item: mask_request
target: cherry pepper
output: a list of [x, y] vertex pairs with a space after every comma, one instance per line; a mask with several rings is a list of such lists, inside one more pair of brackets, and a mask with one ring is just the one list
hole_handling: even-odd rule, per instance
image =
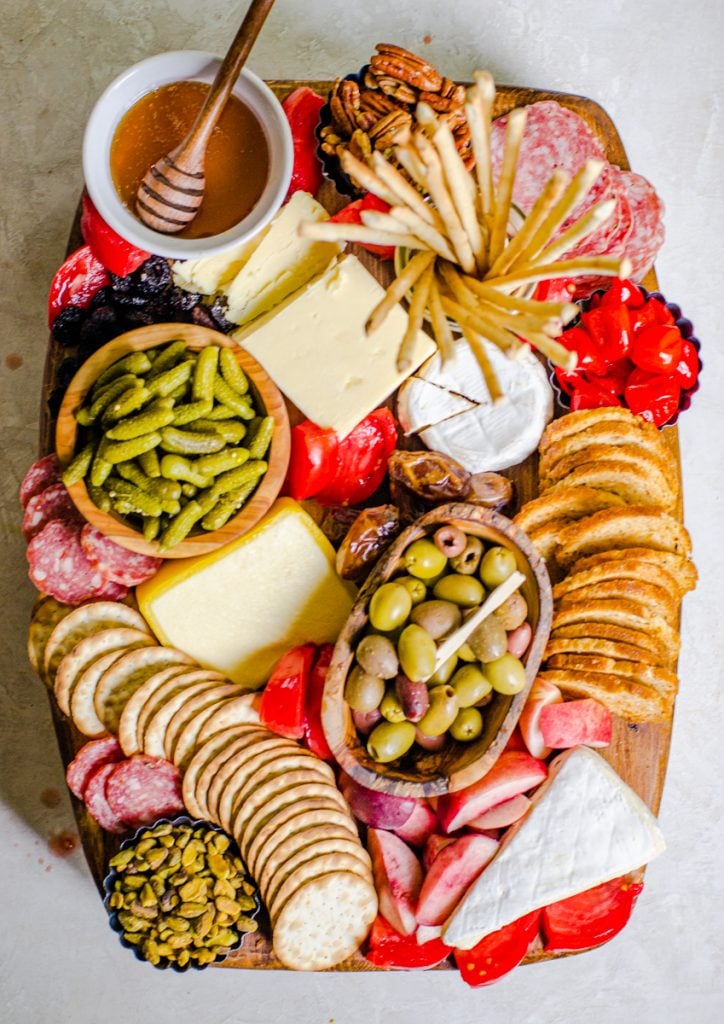
[[316, 647], [312, 644], [306, 644], [288, 650], [280, 659], [274, 668], [262, 694], [259, 713], [262, 724], [275, 733], [290, 739], [301, 739], [305, 733], [306, 719], [305, 698], [309, 674], [315, 657]]

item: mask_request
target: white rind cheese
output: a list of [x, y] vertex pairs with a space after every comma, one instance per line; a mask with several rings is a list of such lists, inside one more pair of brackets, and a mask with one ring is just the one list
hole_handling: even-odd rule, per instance
[[443, 928], [442, 938], [449, 946], [468, 950], [490, 933], [535, 910], [584, 891], [643, 866], [666, 848], [658, 822], [645, 804], [600, 755], [586, 747], [577, 747], [559, 756], [552, 764], [550, 775], [534, 796], [532, 806], [522, 820], [508, 831], [496, 855], [468, 891]]
[[[408, 323], [407, 315], [400, 305], [394, 306], [381, 326], [368, 337], [365, 332], [365, 324], [372, 310], [384, 296], [384, 289], [354, 256], [347, 255], [278, 307], [233, 336], [262, 366], [286, 396], [306, 417], [322, 427], [332, 428], [342, 439], [369, 413], [383, 402], [408, 376], [396, 369], [397, 354]], [[434, 341], [420, 331], [411, 354], [412, 367], [416, 368], [435, 350]]]
[[[471, 472], [497, 471], [521, 463], [537, 446], [543, 431], [553, 414], [553, 394], [544, 368], [532, 352], [522, 352], [512, 360], [491, 343], [483, 343], [505, 396], [493, 404], [475, 357], [467, 344], [459, 340], [455, 345], [453, 358], [444, 363], [437, 354], [406, 385], [404, 400], [397, 410], [405, 433], [417, 432], [427, 448], [440, 451], [458, 460]], [[455, 411], [466, 399], [470, 406]]]

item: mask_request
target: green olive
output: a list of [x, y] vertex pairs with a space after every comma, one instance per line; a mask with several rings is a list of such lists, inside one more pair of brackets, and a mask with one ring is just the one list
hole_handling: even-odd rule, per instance
[[420, 579], [408, 575], [395, 578], [394, 582], [406, 588], [410, 594], [413, 606], [418, 604], [425, 600], [427, 593], [427, 589], [425, 583]]
[[509, 653], [505, 653], [499, 658], [484, 665], [484, 670], [495, 690], [499, 693], [507, 695], [515, 695], [525, 688], [526, 681], [526, 674], [524, 665], [520, 660]]
[[423, 627], [436, 641], [458, 627], [461, 622], [461, 615], [460, 608], [455, 604], [449, 601], [439, 600], [424, 601], [412, 609], [410, 617], [412, 622]]
[[525, 598], [517, 591], [508, 597], [504, 603], [497, 608], [493, 614], [505, 630], [512, 630], [517, 628], [526, 620], [528, 613], [528, 607]]
[[480, 564], [483, 551], [483, 546], [482, 542], [478, 537], [472, 536], [468, 536], [464, 550], [450, 560], [450, 566], [457, 573], [468, 575], [476, 573]]
[[468, 638], [468, 643], [479, 660], [485, 662], [490, 662], [502, 656], [507, 650], [507, 632], [498, 619], [491, 615], [480, 623]]
[[455, 672], [450, 681], [450, 685], [454, 691], [459, 708], [466, 708], [477, 704], [492, 688], [490, 681], [477, 665], [467, 663]]
[[467, 641], [459, 647], [456, 653], [459, 659], [466, 662], [476, 662], [478, 659]]
[[384, 697], [385, 691], [384, 680], [378, 676], [367, 673], [359, 666], [355, 666], [347, 678], [344, 691], [344, 698], [348, 705], [354, 710], [365, 713], [376, 709]]
[[483, 726], [483, 718], [479, 710], [474, 707], [467, 707], [461, 709], [449, 729], [450, 735], [456, 740], [463, 742], [469, 742], [479, 737], [482, 732]]
[[429, 685], [442, 684], [447, 683], [456, 668], [458, 660], [458, 656], [455, 652], [451, 657], [444, 662], [433, 674], [428, 681]]
[[400, 700], [395, 691], [394, 687], [388, 686], [379, 707], [382, 715], [387, 721], [395, 723], [405, 721], [407, 716]]
[[489, 549], [483, 557], [480, 567], [480, 576], [485, 586], [491, 589], [500, 585], [515, 571], [517, 566], [515, 556], [511, 550], [501, 546], [496, 546]]
[[448, 574], [443, 577], [434, 585], [433, 592], [436, 598], [452, 602], [460, 606], [467, 608], [475, 607], [481, 603], [485, 595], [485, 591], [478, 579], [473, 576], [460, 574]]
[[425, 680], [431, 675], [435, 668], [437, 650], [434, 639], [420, 625], [410, 624], [403, 630], [398, 643], [398, 656], [403, 673], [410, 679], [414, 681]]
[[375, 634], [371, 634], [364, 637], [357, 646], [356, 657], [364, 672], [387, 679], [394, 678], [398, 670], [398, 660], [396, 650], [392, 641], [387, 637]]
[[375, 629], [385, 632], [392, 631], [399, 627], [408, 619], [412, 606], [412, 599], [406, 588], [395, 583], [389, 582], [379, 587], [372, 597], [369, 608], [369, 615], [371, 624]]
[[415, 727], [410, 721], [394, 722], [384, 721], [377, 725], [370, 734], [367, 744], [367, 751], [372, 759], [381, 763], [388, 763], [404, 755], [411, 747], [415, 739]]
[[428, 580], [443, 572], [447, 564], [447, 557], [431, 540], [419, 539], [411, 544], [405, 552], [404, 559], [407, 570], [412, 576], [424, 580]]
[[438, 736], [447, 731], [457, 715], [459, 708], [455, 692], [450, 685], [441, 685], [432, 688], [429, 692], [430, 704], [428, 710], [418, 724], [419, 731], [427, 736]]

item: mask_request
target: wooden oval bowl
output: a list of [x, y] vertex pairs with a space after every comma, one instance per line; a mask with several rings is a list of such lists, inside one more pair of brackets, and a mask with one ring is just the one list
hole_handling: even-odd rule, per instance
[[275, 429], [268, 457], [268, 469], [257, 488], [242, 509], [219, 530], [189, 536], [175, 547], [161, 553], [156, 542], [149, 542], [117, 514], [99, 509], [90, 499], [85, 483], [81, 481], [68, 488], [72, 500], [85, 518], [117, 543], [133, 551], [164, 558], [182, 558], [208, 553], [230, 542], [251, 529], [268, 510], [278, 495], [286, 475], [290, 452], [290, 429], [285, 401], [275, 384], [254, 358], [225, 334], [203, 327], [189, 324], [165, 323], [144, 327], [122, 334], [95, 352], [79, 369], [68, 388], [59, 411], [56, 430], [56, 451], [62, 466], [68, 465], [75, 452], [78, 430], [76, 415], [96, 379], [110, 365], [130, 353], [163, 345], [174, 340], [183, 340], [189, 349], [198, 350], [212, 344], [231, 349], [238, 363], [248, 377], [255, 404], [275, 419]]
[[[465, 788], [484, 776], [492, 767], [508, 741], [521, 713], [541, 661], [550, 630], [553, 604], [550, 581], [543, 559], [538, 555], [526, 535], [507, 518], [491, 510], [465, 503], [441, 505], [422, 517], [400, 535], [377, 563], [364, 585], [337, 642], [325, 685], [322, 713], [324, 732], [334, 756], [345, 772], [365, 787], [401, 796], [435, 796]], [[518, 568], [527, 578], [520, 591], [527, 600], [533, 635], [524, 660], [526, 667], [526, 687], [514, 697], [497, 694], [484, 711], [484, 730], [475, 742], [463, 743], [449, 739], [441, 751], [432, 753], [417, 747], [402, 760], [388, 764], [376, 763], [368, 754], [363, 740], [357, 733], [349, 706], [344, 699], [345, 683], [354, 658], [354, 651], [367, 626], [369, 601], [379, 586], [404, 570], [403, 554], [413, 541], [432, 534], [442, 525], [455, 525], [487, 542], [506, 547], [514, 552]]]

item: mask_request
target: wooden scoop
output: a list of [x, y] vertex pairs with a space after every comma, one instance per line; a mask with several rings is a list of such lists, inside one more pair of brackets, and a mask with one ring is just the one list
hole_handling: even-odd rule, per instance
[[150, 167], [141, 181], [136, 197], [136, 213], [140, 220], [151, 229], [164, 234], [174, 234], [184, 229], [195, 217], [202, 203], [205, 189], [205, 154], [210, 137], [227, 102], [240, 72], [275, 0], [252, 0], [245, 17], [219, 69], [204, 103], [187, 137], [173, 150]]

